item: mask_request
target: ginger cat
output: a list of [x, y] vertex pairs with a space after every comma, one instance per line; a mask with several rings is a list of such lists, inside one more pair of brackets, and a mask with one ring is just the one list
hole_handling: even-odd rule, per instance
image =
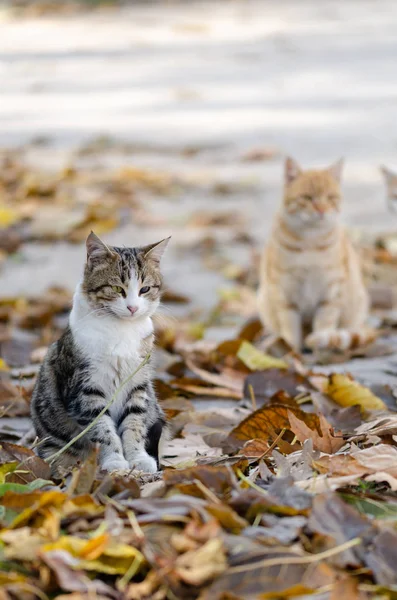
[[285, 164], [285, 184], [283, 201], [275, 220], [270, 238], [262, 256], [260, 271], [260, 284], [258, 297], [260, 317], [267, 330], [282, 337], [295, 349], [299, 350], [303, 346], [313, 349], [330, 348], [345, 349], [373, 340], [374, 334], [363, 330], [369, 309], [369, 298], [363, 282], [359, 259], [339, 219], [341, 200], [340, 182], [343, 160], [339, 161], [327, 169], [303, 171], [293, 159], [287, 158]]

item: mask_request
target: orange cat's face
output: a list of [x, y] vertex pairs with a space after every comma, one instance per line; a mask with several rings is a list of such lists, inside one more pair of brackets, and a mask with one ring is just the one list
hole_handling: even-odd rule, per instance
[[340, 211], [341, 200], [340, 179], [342, 164], [342, 160], [327, 169], [302, 171], [297, 163], [292, 158], [287, 158], [285, 165], [284, 211], [291, 223], [297, 226], [313, 227], [323, 223], [335, 221]]
[[387, 190], [387, 200], [388, 206], [391, 211], [396, 212], [397, 210], [397, 174], [389, 169], [385, 167], [381, 167], [381, 170], [384, 176], [386, 184]]

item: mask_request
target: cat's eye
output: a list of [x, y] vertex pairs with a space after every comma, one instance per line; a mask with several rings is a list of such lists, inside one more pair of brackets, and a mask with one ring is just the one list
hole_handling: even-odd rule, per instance
[[149, 286], [145, 286], [140, 289], [139, 295], [144, 294], [146, 294], [150, 289], [150, 287]]
[[125, 293], [124, 289], [120, 286], [112, 286], [112, 290], [116, 293], [121, 294], [124, 296], [125, 296]]
[[308, 202], [313, 200], [312, 196], [308, 195], [303, 195], [302, 198], [304, 201], [308, 201]]

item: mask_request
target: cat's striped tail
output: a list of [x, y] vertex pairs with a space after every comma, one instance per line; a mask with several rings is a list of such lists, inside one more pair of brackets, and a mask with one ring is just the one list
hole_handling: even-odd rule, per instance
[[377, 337], [377, 333], [375, 330], [367, 328], [361, 328], [356, 330], [352, 329], [330, 329], [318, 331], [311, 334], [305, 339], [305, 346], [312, 350], [332, 349], [339, 350], [348, 350], [364, 346], [374, 341]]

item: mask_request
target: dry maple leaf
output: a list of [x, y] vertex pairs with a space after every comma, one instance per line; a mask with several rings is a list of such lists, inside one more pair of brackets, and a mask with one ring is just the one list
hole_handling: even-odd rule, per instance
[[312, 439], [313, 443], [313, 448], [327, 454], [335, 454], [345, 443], [344, 439], [341, 436], [337, 437], [334, 436], [334, 432], [332, 427], [323, 415], [319, 415], [321, 436], [316, 429], [310, 429], [305, 422], [301, 420], [290, 411], [288, 411], [288, 417], [291, 431], [295, 434], [298, 440], [303, 443], [307, 439]]

